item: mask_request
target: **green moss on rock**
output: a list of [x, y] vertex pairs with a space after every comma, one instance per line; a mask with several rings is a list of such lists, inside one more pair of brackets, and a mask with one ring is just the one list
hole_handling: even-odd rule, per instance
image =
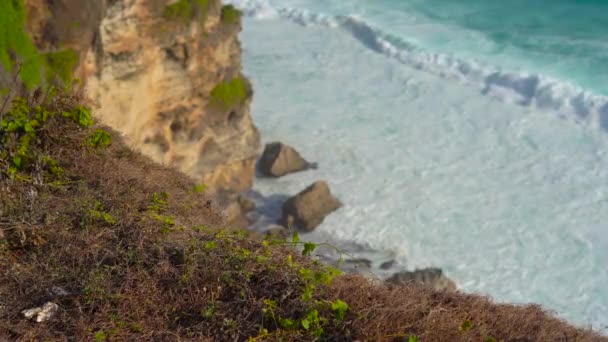
[[180, 0], [170, 5], [166, 6], [163, 12], [163, 15], [166, 19], [180, 21], [186, 23], [192, 20], [198, 16], [198, 17], [202, 25], [205, 21], [208, 13], [209, 0]]
[[250, 90], [250, 85], [246, 78], [242, 77], [236, 77], [230, 81], [221, 83], [214, 87], [211, 92], [211, 104], [223, 110], [229, 110], [242, 103], [247, 97]]
[[236, 24], [240, 23], [240, 19], [242, 14], [241, 11], [236, 8], [232, 5], [226, 5], [221, 8], [221, 22], [225, 24]]
[[61, 51], [44, 54], [45, 67], [46, 71], [45, 73], [47, 82], [52, 83], [56, 77], [65, 84], [69, 83], [72, 77], [72, 72], [78, 64], [79, 60], [78, 54], [73, 49], [66, 49]]

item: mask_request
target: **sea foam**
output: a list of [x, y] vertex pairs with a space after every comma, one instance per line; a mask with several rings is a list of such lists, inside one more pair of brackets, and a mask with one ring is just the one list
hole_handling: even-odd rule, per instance
[[266, 0], [232, 0], [233, 3], [243, 9], [246, 15], [259, 19], [281, 18], [303, 26], [319, 25], [330, 28], [341, 29], [347, 32], [362, 43], [367, 48], [412, 67], [432, 73], [445, 78], [454, 78], [471, 85], [477, 86], [482, 94], [498, 98], [506, 102], [543, 109], [551, 110], [562, 116], [577, 120], [583, 120], [600, 129], [608, 131], [608, 97], [592, 93], [568, 82], [537, 74], [504, 70], [479, 61], [463, 60], [450, 55], [425, 51], [400, 37], [394, 36], [373, 27], [363, 19], [357, 16], [335, 16], [319, 13], [315, 13], [305, 9], [289, 8], [275, 8]]
[[280, 140], [297, 147], [308, 160], [319, 162], [319, 169], [275, 179], [257, 179], [255, 185], [262, 223], [272, 222], [278, 214], [281, 200], [319, 179], [325, 179], [345, 206], [327, 218], [317, 230], [300, 238], [340, 244], [358, 257], [371, 258], [374, 266], [393, 258], [401, 268], [440, 267], [465, 291], [489, 294], [496, 300], [517, 303], [537, 302], [578, 324], [593, 324], [596, 329], [608, 323], [608, 296], [604, 289], [608, 281], [608, 244], [603, 237], [608, 211], [608, 136], [587, 123], [601, 125], [599, 118], [603, 99], [570, 85], [531, 74], [502, 72], [497, 68], [447, 55], [430, 53], [407, 39], [389, 35], [369, 24], [364, 16], [331, 16], [308, 10], [274, 7], [257, 0], [245, 8], [243, 40], [245, 73], [252, 78], [256, 93], [251, 111], [265, 141]]

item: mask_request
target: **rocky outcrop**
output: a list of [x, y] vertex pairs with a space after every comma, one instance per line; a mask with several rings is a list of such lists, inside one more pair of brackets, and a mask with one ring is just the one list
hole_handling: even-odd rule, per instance
[[271, 177], [280, 177], [290, 173], [298, 172], [317, 167], [317, 163], [310, 163], [307, 161], [293, 148], [280, 142], [274, 142], [266, 144], [266, 145], [259, 163], [259, 170], [263, 175]]
[[324, 218], [332, 212], [338, 209], [341, 205], [340, 201], [335, 198], [330, 192], [328, 184], [324, 181], [319, 181], [314, 183], [296, 195], [288, 199], [282, 206], [282, 216], [278, 224], [288, 227], [294, 226], [303, 231], [313, 231], [317, 226], [323, 222]]
[[[240, 22], [222, 20], [220, 1], [162, 0], [26, 0], [25, 4], [28, 12], [27, 26], [34, 41], [41, 51], [69, 48], [77, 52], [80, 60], [74, 74], [80, 79], [97, 117], [103, 122], [124, 133], [129, 143], [158, 162], [175, 167], [206, 184], [211, 192], [223, 189], [239, 191], [249, 188], [252, 184], [256, 159], [260, 144], [258, 132], [253, 123], [249, 111], [252, 91], [248, 81], [241, 75], [241, 50], [237, 37], [240, 27]], [[171, 5], [186, 3], [186, 10], [171, 12]]]
[[457, 288], [455, 283], [444, 275], [441, 269], [435, 268], [420, 269], [422, 270], [398, 272], [386, 280], [387, 283], [396, 285], [411, 284], [413, 283], [431, 287], [437, 290], [446, 291], [455, 291]]

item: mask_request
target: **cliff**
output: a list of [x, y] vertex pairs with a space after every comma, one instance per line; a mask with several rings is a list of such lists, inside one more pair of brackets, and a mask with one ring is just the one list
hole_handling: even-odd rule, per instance
[[247, 80], [241, 73], [241, 51], [237, 36], [240, 29], [240, 14], [230, 6], [222, 7], [218, 0], [58, 0], [54, 1], [26, 0], [27, 28], [38, 49], [43, 52], [70, 49], [78, 54], [78, 62], [73, 73], [81, 81], [97, 118], [125, 135], [129, 144], [159, 163], [172, 166], [204, 183], [213, 191], [224, 189], [241, 191], [251, 187], [260, 138], [249, 112], [252, 90]]

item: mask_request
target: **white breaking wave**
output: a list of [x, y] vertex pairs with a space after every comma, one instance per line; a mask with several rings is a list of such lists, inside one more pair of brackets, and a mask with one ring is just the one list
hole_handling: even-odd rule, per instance
[[334, 16], [293, 8], [275, 8], [266, 0], [230, 0], [233, 4], [241, 9], [247, 16], [258, 19], [275, 19], [282, 18], [303, 26], [316, 25], [344, 30], [368, 48], [416, 69], [427, 71], [445, 78], [454, 78], [479, 88], [482, 94], [501, 99], [502, 101], [554, 111], [561, 115], [578, 120], [583, 120], [596, 127], [608, 132], [608, 97], [591, 93], [573, 84], [541, 75], [522, 72], [505, 71], [481, 62], [463, 60], [449, 55], [424, 51], [400, 37], [392, 36], [370, 25], [364, 20], [355, 16]]

